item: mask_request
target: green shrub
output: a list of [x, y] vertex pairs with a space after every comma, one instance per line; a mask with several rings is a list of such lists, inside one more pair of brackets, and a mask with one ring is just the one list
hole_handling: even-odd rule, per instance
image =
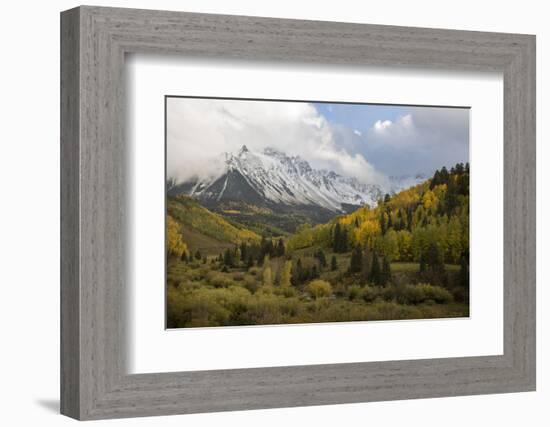
[[453, 297], [451, 293], [447, 290], [441, 287], [427, 284], [418, 284], [417, 287], [421, 288], [425, 295], [427, 300], [431, 299], [440, 304], [445, 304], [449, 303], [453, 301]]
[[288, 286], [280, 286], [274, 288], [274, 294], [288, 298], [297, 296], [297, 292], [295, 288]]
[[241, 272], [236, 272], [234, 273], [233, 273], [232, 277], [234, 281], [243, 281], [245, 275]]
[[206, 275], [206, 279], [210, 285], [217, 288], [228, 287], [236, 285], [236, 282], [227, 275], [222, 273], [211, 271]]
[[361, 296], [362, 298], [365, 302], [370, 303], [374, 301], [379, 296], [379, 292], [377, 288], [370, 286], [366, 286], [362, 289]]
[[329, 282], [319, 279], [311, 281], [306, 287], [306, 291], [315, 299], [322, 297], [329, 297], [332, 293], [332, 288]]
[[246, 289], [251, 293], [255, 293], [259, 287], [259, 285], [257, 281], [253, 276], [249, 275], [245, 275], [243, 280], [243, 284]]
[[348, 299], [350, 300], [354, 300], [358, 298], [360, 296], [361, 292], [362, 291], [360, 286], [356, 285], [352, 285], [348, 290]]

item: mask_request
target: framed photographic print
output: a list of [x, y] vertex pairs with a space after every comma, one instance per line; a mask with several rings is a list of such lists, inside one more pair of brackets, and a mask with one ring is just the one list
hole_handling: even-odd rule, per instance
[[94, 7], [84, 6], [61, 13], [62, 219], [61, 412], [78, 420], [312, 405], [535, 390], [535, 36]]

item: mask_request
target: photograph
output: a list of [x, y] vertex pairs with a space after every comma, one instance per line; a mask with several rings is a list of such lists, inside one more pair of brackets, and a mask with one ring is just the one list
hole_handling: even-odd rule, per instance
[[166, 328], [178, 328], [469, 317], [469, 107], [418, 106], [165, 96], [166, 175]]

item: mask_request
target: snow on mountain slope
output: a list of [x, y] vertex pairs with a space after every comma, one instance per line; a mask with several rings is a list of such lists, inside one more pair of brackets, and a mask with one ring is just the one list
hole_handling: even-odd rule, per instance
[[[334, 212], [344, 212], [351, 206], [361, 206], [367, 204], [374, 206], [383, 194], [383, 189], [377, 184], [365, 184], [352, 177], [345, 177], [332, 171], [313, 169], [308, 162], [297, 156], [290, 156], [271, 148], [267, 148], [262, 152], [252, 152], [245, 145], [236, 153], [225, 153], [224, 167], [217, 178], [180, 184], [181, 191], [210, 204], [227, 200], [236, 200], [259, 204], [296, 206], [301, 205], [318, 206]], [[391, 180], [391, 191], [398, 191], [402, 184], [410, 185], [411, 179], [400, 180]], [[173, 194], [179, 190], [168, 190]]]

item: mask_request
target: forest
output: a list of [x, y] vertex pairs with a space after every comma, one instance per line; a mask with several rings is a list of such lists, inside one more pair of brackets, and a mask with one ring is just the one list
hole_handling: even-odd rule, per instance
[[212, 212], [187, 196], [168, 197], [166, 229], [167, 275], [167, 328], [331, 322], [462, 317], [469, 316], [469, 164], [457, 164], [449, 170], [444, 167], [436, 171], [431, 179], [396, 194], [386, 194], [375, 207], [364, 206], [349, 214], [336, 216], [328, 222], [315, 225], [301, 224], [295, 233], [275, 236], [256, 227], [253, 231], [234, 219]]

